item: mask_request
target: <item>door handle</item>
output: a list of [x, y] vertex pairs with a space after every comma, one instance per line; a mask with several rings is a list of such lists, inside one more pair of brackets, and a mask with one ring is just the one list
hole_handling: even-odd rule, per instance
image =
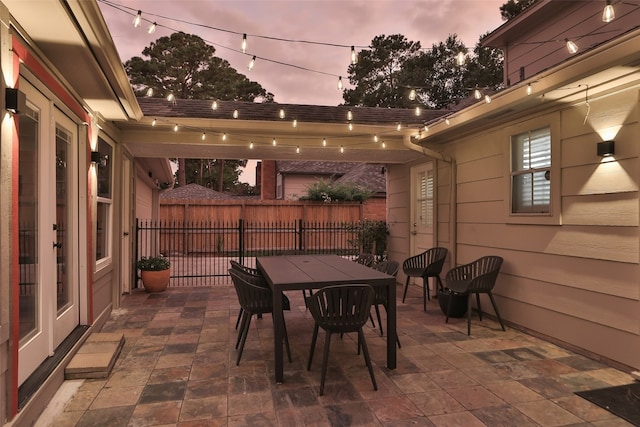
[[129, 232], [123, 232], [123, 236], [128, 236], [129, 234]]
[[58, 248], [58, 249], [62, 248], [62, 245], [64, 245], [60, 242], [54, 242], [53, 244], [53, 248]]
[[417, 235], [417, 231], [413, 230], [415, 231], [411, 231], [412, 236], [413, 235]]

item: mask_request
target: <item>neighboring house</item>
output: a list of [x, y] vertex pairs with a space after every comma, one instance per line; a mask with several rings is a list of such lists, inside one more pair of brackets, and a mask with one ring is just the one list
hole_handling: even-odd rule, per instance
[[[510, 323], [627, 366], [640, 370], [640, 215], [639, 178], [640, 6], [617, 2], [617, 20], [605, 25], [600, 19], [604, 2], [541, 0], [487, 37], [484, 43], [505, 48], [505, 89], [493, 95], [492, 103], [479, 102], [456, 111], [424, 111], [417, 117], [414, 110], [225, 102], [215, 111], [207, 100], [136, 99], [95, 0], [40, 1], [0, 0], [0, 58], [3, 116], [0, 151], [0, 364], [0, 422], [30, 426], [63, 381], [63, 368], [88, 334], [102, 325], [130, 286], [134, 219], [157, 217], [160, 190], [173, 182], [167, 159], [175, 157], [283, 160], [306, 160], [375, 163], [385, 160], [387, 191], [387, 221], [390, 228], [389, 257], [398, 261], [433, 245], [447, 246], [450, 252], [448, 267], [491, 253], [506, 259], [495, 292], [502, 316]], [[598, 155], [599, 142], [615, 140], [615, 155], [605, 158]], [[565, 53], [563, 40], [574, 38], [582, 50], [572, 57]], [[281, 109], [297, 122], [278, 117]], [[375, 137], [385, 138], [384, 149]]]
[[[468, 262], [485, 255], [501, 255], [505, 260], [494, 292], [502, 317], [512, 324], [629, 367], [640, 368], [640, 227], [639, 197], [640, 97], [640, 5], [616, 2], [616, 19], [608, 24], [600, 20], [605, 2], [542, 0], [486, 37], [482, 43], [505, 50], [505, 89], [494, 95], [491, 103], [479, 102], [430, 124], [428, 133], [416, 143], [438, 160], [389, 167], [389, 216], [409, 220], [391, 228], [391, 257], [402, 258], [406, 253], [406, 237], [422, 227], [430, 239], [411, 239], [414, 251], [431, 246], [444, 246], [450, 249], [449, 266]], [[426, 177], [428, 191], [414, 193], [416, 202], [408, 204], [406, 188], [420, 188]], [[432, 205], [428, 221], [420, 221], [418, 213], [421, 199]], [[581, 50], [573, 57], [565, 48], [566, 39], [575, 41]], [[616, 149], [608, 157], [600, 150], [609, 146]], [[484, 300], [483, 308], [491, 311], [491, 304]]]

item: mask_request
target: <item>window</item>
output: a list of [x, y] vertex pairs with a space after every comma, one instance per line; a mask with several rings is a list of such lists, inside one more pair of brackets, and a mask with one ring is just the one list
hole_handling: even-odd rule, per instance
[[551, 185], [550, 181], [551, 169], [551, 134], [550, 127], [545, 127], [511, 136], [511, 143], [512, 163], [511, 170], [511, 212], [515, 214], [549, 214], [551, 202]]
[[111, 240], [110, 242], [112, 219], [112, 207], [113, 203], [112, 194], [112, 167], [113, 159], [111, 146], [103, 140], [99, 138], [98, 145], [98, 151], [100, 155], [100, 161], [96, 164], [97, 172], [97, 201], [96, 224], [96, 262], [111, 257]]

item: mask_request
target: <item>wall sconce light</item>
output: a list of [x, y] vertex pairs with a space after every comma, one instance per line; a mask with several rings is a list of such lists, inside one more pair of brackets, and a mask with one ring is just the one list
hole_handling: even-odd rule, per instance
[[26, 97], [25, 93], [21, 92], [16, 88], [11, 88], [7, 87], [5, 94], [5, 108], [12, 113], [17, 114], [24, 110], [26, 106]]
[[91, 163], [96, 164], [100, 163], [101, 158], [100, 153], [96, 151], [92, 151], [91, 154], [91, 158], [90, 156]]
[[615, 141], [611, 140], [607, 141], [605, 141], [597, 143], [597, 155], [600, 156], [604, 157], [613, 156], [615, 153]]

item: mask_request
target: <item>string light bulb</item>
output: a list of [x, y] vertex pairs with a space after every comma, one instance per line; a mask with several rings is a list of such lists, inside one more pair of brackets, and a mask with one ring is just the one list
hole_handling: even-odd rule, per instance
[[342, 90], [343, 88], [342, 78], [340, 75], [338, 79], [338, 85], [337, 83], [338, 90]]
[[217, 110], [218, 106], [218, 104], [216, 100], [214, 100], [213, 102], [212, 100], [211, 109], [213, 110]]
[[340, 152], [341, 154], [344, 153], [344, 147], [342, 144], [340, 147]]
[[568, 50], [570, 54], [574, 54], [578, 52], [579, 49], [577, 45], [572, 41], [568, 39], [565, 39], [567, 50]]
[[273, 137], [272, 144], [274, 147], [277, 146], [277, 140], [274, 138]]
[[252, 149], [253, 149], [254, 145], [253, 141], [250, 141], [249, 148]]
[[449, 118], [445, 118], [445, 121], [446, 125], [450, 125], [450, 120]]
[[233, 112], [233, 118], [236, 119], [238, 118], [239, 114], [238, 110], [236, 108]]
[[382, 149], [386, 148], [386, 144], [383, 140], [382, 142], [381, 144], [381, 148], [384, 148]]
[[415, 114], [416, 116], [420, 116], [421, 112], [421, 108], [419, 106], [415, 108]]
[[464, 52], [460, 51], [461, 52], [458, 52], [455, 58], [457, 66], [461, 66], [465, 64], [466, 58]]
[[173, 132], [178, 132], [179, 128], [178, 124], [175, 124], [173, 130], [175, 131]]
[[351, 131], [353, 130], [353, 125], [354, 124], [350, 123], [348, 125], [348, 130]]
[[415, 89], [410, 89], [408, 98], [412, 101], [416, 99], [417, 94]]
[[255, 64], [256, 58], [256, 56], [254, 55], [248, 65], [248, 69], [251, 70], [252, 70]]
[[241, 46], [242, 53], [246, 53], [247, 43], [247, 36], [248, 35], [244, 34], [243, 35]]
[[528, 84], [526, 90], [526, 92], [528, 96], [532, 94], [532, 85], [530, 84]]
[[154, 92], [153, 88], [149, 87], [146, 92], [146, 97], [152, 97], [154, 93]]
[[136, 28], [140, 27], [142, 19], [142, 14], [141, 10], [138, 10], [137, 13], [132, 22], [133, 26]]
[[379, 140], [378, 136], [376, 133], [373, 138], [373, 139], [376, 144]]
[[351, 64], [355, 65], [357, 63], [358, 57], [354, 46], [351, 46]]
[[398, 131], [399, 131], [403, 128], [402, 127], [401, 123], [398, 123], [396, 129]]
[[322, 142], [322, 146], [325, 147], [327, 146], [327, 139], [325, 138], [323, 138]]
[[157, 123], [157, 119], [155, 118], [154, 118], [151, 124], [152, 127], [155, 127]]
[[156, 30], [157, 26], [157, 23], [155, 22], [153, 22], [148, 28], [147, 30], [148, 34], [154, 34]]
[[424, 131], [427, 132], [429, 131], [429, 129], [428, 125], [425, 124], [424, 127]]
[[280, 109], [279, 114], [280, 119], [284, 119], [285, 117], [285, 113], [284, 109]]
[[606, 23], [608, 23], [612, 22], [615, 18], [615, 12], [611, 0], [606, 0], [606, 5], [603, 11], [602, 17], [602, 21]]
[[296, 148], [296, 154], [300, 154], [300, 149], [299, 144]]
[[175, 95], [173, 93], [169, 93], [171, 94], [168, 94], [166, 99], [167, 99], [168, 102], [175, 102]]
[[292, 127], [295, 128], [297, 127], [297, 119], [294, 119], [292, 123]]
[[225, 133], [223, 133], [221, 139], [223, 140], [221, 141], [226, 141], [227, 137], [227, 134]]
[[474, 91], [474, 97], [477, 101], [478, 100], [482, 98], [482, 94], [480, 90], [477, 87]]
[[206, 139], [206, 132], [203, 132], [201, 138], [203, 141]]
[[490, 96], [488, 94], [484, 96], [485, 103], [490, 104], [492, 100]]
[[349, 110], [347, 114], [347, 118], [350, 122], [353, 118], [353, 115], [351, 110]]

